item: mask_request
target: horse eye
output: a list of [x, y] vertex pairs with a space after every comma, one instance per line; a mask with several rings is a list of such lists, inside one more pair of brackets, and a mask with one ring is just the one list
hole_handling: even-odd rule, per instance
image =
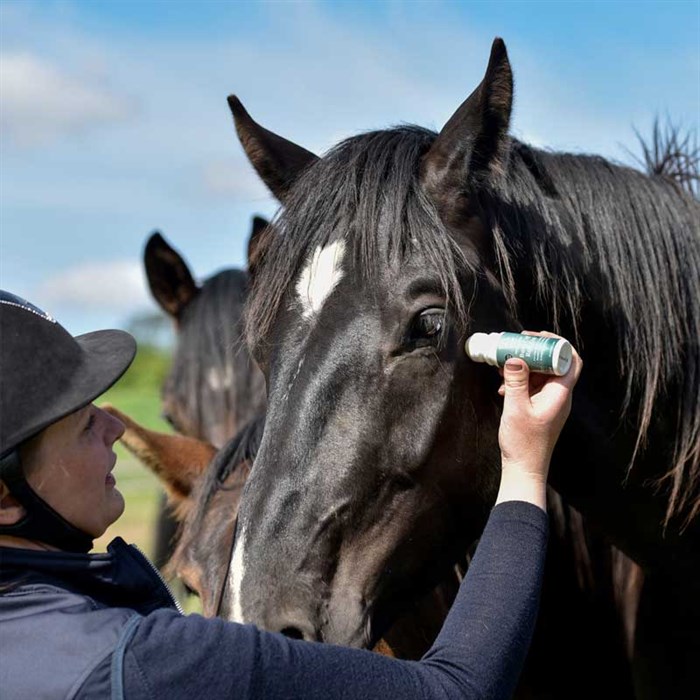
[[188, 595], [200, 597], [200, 596], [199, 592], [186, 583], [183, 579], [182, 581], [181, 579], [183, 587]]
[[166, 411], [161, 413], [161, 417], [169, 424], [171, 428], [177, 432], [180, 432], [175, 418], [171, 414]]
[[415, 318], [411, 335], [414, 342], [422, 340], [430, 340], [439, 338], [444, 328], [445, 322], [445, 313], [444, 309], [432, 308], [423, 311]]

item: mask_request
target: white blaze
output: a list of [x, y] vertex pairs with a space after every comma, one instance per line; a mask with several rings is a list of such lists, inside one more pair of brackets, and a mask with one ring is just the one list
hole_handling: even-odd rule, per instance
[[245, 533], [245, 529], [243, 529], [237, 538], [229, 570], [230, 591], [233, 621], [240, 623], [244, 623], [241, 601], [241, 594], [242, 582], [245, 570], [244, 561]]
[[219, 368], [213, 367], [208, 370], [207, 375], [207, 382], [210, 388], [214, 391], [220, 391], [230, 388], [233, 382], [233, 371], [231, 367], [227, 366], [224, 368]]
[[325, 301], [343, 276], [342, 263], [345, 250], [345, 244], [343, 240], [337, 240], [322, 248], [318, 246], [300, 277], [296, 286], [297, 294], [302, 305], [304, 318], [310, 318], [320, 311]]

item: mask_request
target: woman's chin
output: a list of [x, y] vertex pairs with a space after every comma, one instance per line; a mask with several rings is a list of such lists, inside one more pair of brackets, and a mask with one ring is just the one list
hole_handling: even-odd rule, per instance
[[105, 523], [102, 532], [97, 537], [101, 536], [104, 532], [120, 518], [125, 509], [125, 501], [123, 496], [119, 490], [112, 486], [108, 491], [105, 516]]

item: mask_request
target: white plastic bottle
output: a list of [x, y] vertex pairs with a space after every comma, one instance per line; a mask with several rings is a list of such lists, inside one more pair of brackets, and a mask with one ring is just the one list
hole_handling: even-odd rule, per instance
[[508, 359], [515, 357], [524, 360], [531, 371], [562, 376], [568, 372], [572, 362], [572, 346], [566, 339], [527, 335], [510, 332], [493, 332], [491, 333], [476, 333], [469, 337], [465, 344], [465, 352], [472, 360], [496, 366], [503, 367]]

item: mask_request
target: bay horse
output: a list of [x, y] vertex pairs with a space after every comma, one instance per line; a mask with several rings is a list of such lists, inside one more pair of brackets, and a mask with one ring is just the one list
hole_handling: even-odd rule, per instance
[[674, 185], [596, 157], [549, 152], [530, 147], [508, 135], [513, 95], [512, 71], [503, 41], [495, 40], [483, 81], [438, 133], [408, 125], [348, 138], [321, 158], [258, 125], [233, 95], [229, 100], [239, 138], [253, 166], [283, 206], [261, 253], [248, 304], [246, 328], [249, 344], [267, 379], [267, 423], [258, 455], [242, 496], [225, 604], [234, 618], [301, 638], [370, 647], [396, 617], [402, 605], [424, 591], [458, 560], [483, 528], [499, 484], [497, 375], [489, 368], [468, 361], [462, 347], [471, 332], [549, 328], [575, 341], [586, 363], [569, 420], [555, 454], [549, 480], [562, 496], [645, 570], [635, 643], [636, 685], [638, 697], [683, 697], [695, 691], [694, 670], [700, 658], [700, 253], [700, 204]]

